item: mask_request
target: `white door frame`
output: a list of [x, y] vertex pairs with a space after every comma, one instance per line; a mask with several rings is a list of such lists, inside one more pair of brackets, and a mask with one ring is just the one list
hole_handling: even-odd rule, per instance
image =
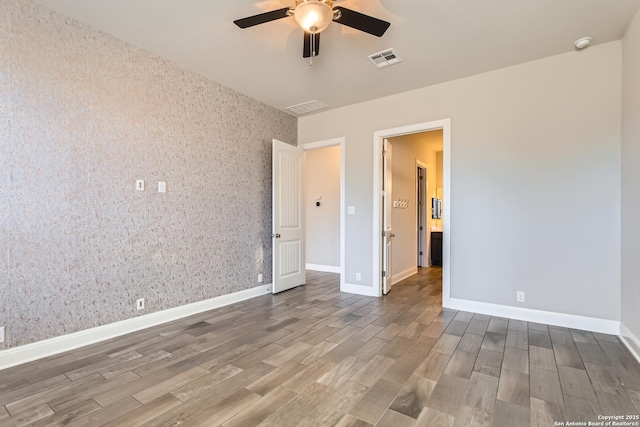
[[[428, 256], [430, 249], [430, 238], [429, 231], [427, 228], [428, 218], [427, 216], [430, 209], [427, 204], [429, 187], [428, 189], [428, 167], [426, 163], [416, 158], [416, 201], [418, 200], [418, 193], [422, 192], [423, 200], [422, 212], [424, 216], [424, 240], [423, 255], [421, 256], [417, 254], [416, 255], [420, 256], [420, 263], [422, 267], [426, 267], [430, 266], [430, 257]], [[417, 247], [419, 248], [421, 244], [420, 240], [422, 236], [419, 229], [420, 219], [420, 207], [417, 202], [416, 203], [416, 235], [418, 240]], [[423, 183], [420, 182], [417, 170], [419, 168], [423, 169], [425, 174]]]
[[307, 143], [298, 145], [305, 151], [335, 146], [340, 146], [340, 268], [340, 291], [345, 293], [345, 281], [346, 277], [345, 272], [346, 255], [345, 250], [345, 225], [346, 221], [345, 196], [345, 137], [339, 137], [331, 139]]
[[387, 138], [442, 129], [443, 133], [443, 158], [444, 204], [447, 208], [444, 211], [442, 290], [443, 307], [450, 307], [450, 248], [451, 226], [450, 216], [451, 208], [451, 187], [450, 183], [451, 171], [451, 119], [446, 119], [375, 131], [373, 137], [373, 264], [373, 288], [377, 296], [382, 296], [381, 264], [382, 250], [382, 193], [381, 189], [382, 181], [382, 154], [383, 140]]
[[381, 183], [383, 184], [383, 188], [381, 192], [383, 201], [382, 208], [382, 222], [381, 226], [382, 234], [382, 259], [384, 264], [380, 267], [384, 275], [381, 280], [382, 294], [387, 295], [393, 285], [393, 242], [395, 235], [393, 232], [393, 157], [392, 143], [386, 137], [383, 141], [383, 149], [384, 155], [382, 165], [383, 170]]

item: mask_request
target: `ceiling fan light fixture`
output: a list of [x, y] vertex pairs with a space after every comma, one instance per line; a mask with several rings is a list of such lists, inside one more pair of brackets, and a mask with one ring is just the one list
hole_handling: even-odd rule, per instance
[[334, 13], [331, 0], [302, 0], [297, 2], [297, 5], [294, 12], [294, 17], [299, 26], [306, 32], [314, 34], [317, 34], [325, 30], [330, 24], [334, 17]]

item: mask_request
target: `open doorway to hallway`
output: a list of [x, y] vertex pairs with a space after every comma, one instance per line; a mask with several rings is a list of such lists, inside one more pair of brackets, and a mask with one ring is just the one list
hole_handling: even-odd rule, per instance
[[443, 152], [443, 129], [432, 130], [388, 138], [393, 148], [393, 154], [391, 162], [392, 203], [386, 203], [383, 209], [392, 209], [391, 218], [391, 227], [393, 234], [392, 253], [389, 279], [391, 286], [418, 273], [419, 269], [433, 266], [439, 268], [442, 264], [442, 217], [437, 210], [431, 208], [442, 204], [434, 201], [441, 201], [444, 189], [442, 156]]
[[306, 250], [306, 269], [315, 271], [340, 273], [340, 146], [330, 146], [322, 148], [305, 151], [305, 180]]
[[[394, 272], [388, 266], [393, 263], [393, 244], [396, 234], [391, 226], [393, 222], [393, 214], [399, 209], [393, 208], [393, 203], [397, 201], [397, 206], [408, 207], [410, 203], [393, 194], [395, 186], [387, 185], [393, 183], [392, 168], [393, 162], [389, 162], [389, 152], [393, 152], [389, 139], [432, 131], [442, 131], [442, 182], [443, 186], [441, 204], [447, 208], [442, 210], [442, 305], [447, 308], [450, 303], [450, 232], [451, 190], [450, 186], [451, 142], [451, 119], [442, 119], [429, 122], [420, 123], [376, 131], [373, 134], [373, 190], [374, 194], [373, 203], [373, 242], [373, 260], [374, 288], [376, 295], [385, 295], [389, 288], [389, 283], [393, 284]], [[410, 254], [417, 270], [417, 232], [411, 233], [416, 243], [416, 249]], [[415, 175], [417, 164], [415, 160], [410, 169]], [[417, 220], [409, 221], [414, 230], [417, 225]], [[417, 195], [416, 186], [412, 194]], [[388, 249], [391, 240], [391, 250]], [[402, 258], [400, 264], [402, 269]]]
[[304, 181], [305, 226], [306, 242], [305, 246], [306, 264], [306, 270], [311, 271], [335, 273], [340, 273], [340, 290], [345, 291], [345, 190], [345, 164], [344, 159], [345, 139], [341, 137], [333, 139], [313, 142], [300, 145], [305, 152]]

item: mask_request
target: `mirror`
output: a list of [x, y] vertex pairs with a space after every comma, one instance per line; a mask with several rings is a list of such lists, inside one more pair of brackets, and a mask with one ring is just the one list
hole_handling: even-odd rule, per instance
[[442, 203], [441, 199], [436, 198], [432, 198], [432, 219], [439, 219], [441, 218], [442, 208]]

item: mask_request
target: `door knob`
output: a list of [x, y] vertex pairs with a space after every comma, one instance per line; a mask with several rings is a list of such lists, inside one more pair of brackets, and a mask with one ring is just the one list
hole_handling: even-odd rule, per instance
[[390, 236], [391, 238], [396, 237], [395, 233], [391, 233]]
[[279, 238], [282, 236], [279, 234], [273, 234], [272, 237]]

